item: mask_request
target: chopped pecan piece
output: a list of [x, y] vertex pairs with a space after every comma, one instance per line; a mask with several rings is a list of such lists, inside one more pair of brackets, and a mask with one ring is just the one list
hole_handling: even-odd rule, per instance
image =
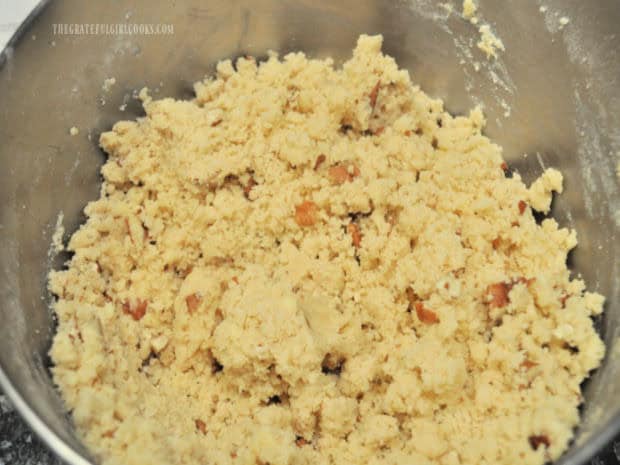
[[527, 205], [525, 201], [521, 200], [520, 200], [518, 204], [519, 213], [521, 216], [525, 212]]
[[322, 154], [320, 154], [317, 158], [314, 166], [314, 170], [317, 171], [320, 167], [326, 160], [326, 155]]
[[501, 243], [501, 239], [498, 237], [492, 241], [492, 246], [494, 250], [498, 249]]
[[135, 306], [133, 306], [127, 301], [124, 302], [122, 307], [125, 314], [131, 315], [133, 319], [137, 321], [143, 318], [146, 312], [147, 308], [147, 301], [143, 300], [138, 300]]
[[317, 222], [318, 218], [318, 207], [314, 202], [310, 201], [305, 201], [295, 207], [295, 220], [299, 226], [306, 227], [313, 226]]
[[513, 280], [511, 287], [516, 284], [523, 284], [527, 286], [528, 286], [535, 282], [536, 280], [536, 278], [530, 278], [520, 277]]
[[225, 265], [229, 265], [234, 263], [234, 259], [232, 257], [224, 256], [225, 257], [220, 256], [216, 256], [211, 258], [208, 262], [208, 264], [212, 266], [219, 267]]
[[549, 438], [545, 435], [533, 435], [528, 438], [530, 446], [532, 447], [532, 449], [536, 450], [538, 449], [540, 445], [545, 445], [543, 446], [548, 447], [550, 446], [550, 442]]
[[487, 287], [487, 293], [490, 297], [489, 305], [492, 307], [501, 308], [506, 306], [510, 302], [508, 295], [510, 288], [509, 284], [503, 282], [492, 284]]
[[196, 428], [203, 434], [206, 434], [206, 426], [205, 422], [199, 419], [197, 419], [195, 420], [195, 424]]
[[135, 320], [139, 320], [140, 319], [145, 315], [147, 308], [147, 301], [145, 300], [139, 300], [134, 310], [132, 315]]
[[134, 240], [131, 234], [131, 230], [129, 221], [126, 217], [124, 220], [125, 227], [128, 235], [132, 244], [134, 244]]
[[298, 435], [295, 441], [295, 444], [300, 448], [308, 444], [308, 442], [303, 437], [299, 436]]
[[520, 365], [526, 369], [534, 368], [532, 367], [538, 366], [538, 363], [532, 361], [528, 359], [525, 359]]
[[213, 358], [212, 363], [212, 374], [215, 374], [221, 372], [224, 368], [223, 366], [217, 359]]
[[200, 304], [201, 300], [200, 296], [196, 293], [189, 295], [185, 299], [188, 311], [191, 314], [195, 312], [198, 308]]
[[180, 269], [175, 267], [175, 272], [179, 277], [184, 278], [188, 276], [193, 270], [193, 265], [192, 267], [191, 265], [186, 268], [183, 269], [183, 268]]
[[381, 83], [380, 79], [376, 84], [371, 91], [369, 95], [370, 100], [370, 104], [373, 109], [375, 108], [378, 96]]
[[508, 169], [508, 166], [506, 162], [502, 162], [502, 165], [501, 163], [500, 167], [505, 173]]
[[341, 373], [345, 362], [345, 358], [328, 353], [324, 358], [321, 365], [321, 370], [323, 374], [330, 375], [335, 375], [339, 376]]
[[362, 235], [359, 226], [355, 223], [349, 223], [347, 227], [347, 231], [351, 236], [353, 245], [355, 248], [359, 248], [361, 243]]
[[107, 290], [104, 290], [102, 294], [106, 302], [111, 302], [113, 300], [111, 296], [109, 294]]
[[422, 302], [418, 301], [414, 305], [418, 319], [422, 322], [426, 324], [435, 324], [439, 323], [439, 319], [435, 312], [428, 309], [424, 306]]
[[410, 307], [414, 307], [415, 303], [419, 301], [419, 298], [415, 292], [410, 286], [406, 290], [406, 294]]
[[352, 182], [354, 178], [359, 176], [360, 174], [359, 168], [353, 164], [340, 163], [329, 168], [328, 173], [330, 180], [333, 184], [340, 185], [346, 182]]
[[440, 322], [440, 321], [436, 313], [429, 309], [425, 307], [414, 290], [410, 286], [406, 290], [406, 294], [410, 305], [410, 309], [415, 307], [416, 315], [420, 321], [426, 324], [436, 324]]
[[244, 196], [249, 199], [249, 195], [251, 191], [257, 184], [257, 183], [253, 177], [250, 177], [249, 181], [248, 182], [243, 188]]

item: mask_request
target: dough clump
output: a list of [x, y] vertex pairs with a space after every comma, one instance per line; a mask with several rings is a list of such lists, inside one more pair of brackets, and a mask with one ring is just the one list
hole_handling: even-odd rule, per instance
[[500, 148], [481, 134], [485, 121], [479, 108], [456, 118], [412, 83], [409, 74], [381, 52], [382, 37], [361, 36], [350, 60], [337, 70], [331, 60], [310, 60], [300, 52], [259, 62], [249, 57], [219, 62], [216, 76], [197, 83], [192, 101], [143, 98], [146, 116], [135, 121], [120, 121], [99, 139], [109, 158], [103, 167], [101, 197], [86, 206], [87, 221], [71, 238], [67, 248], [75, 253], [65, 270], [52, 272], [49, 281], [59, 325], [51, 350], [54, 377], [82, 439], [104, 465], [259, 464], [282, 465], [351, 464], [540, 465], [565, 451], [579, 418], [580, 384], [600, 362], [605, 350], [590, 317], [602, 312], [603, 296], [586, 292], [583, 281], [570, 278], [566, 255], [577, 244], [576, 235], [549, 218], [537, 225], [531, 207], [547, 211], [552, 192], [561, 190], [561, 174], [552, 170], [528, 190], [517, 173], [507, 178]]

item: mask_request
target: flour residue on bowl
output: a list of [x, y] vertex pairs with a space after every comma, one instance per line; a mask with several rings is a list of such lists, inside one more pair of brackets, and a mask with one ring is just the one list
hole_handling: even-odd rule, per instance
[[48, 252], [48, 256], [52, 257], [56, 255], [64, 250], [63, 238], [65, 233], [64, 223], [64, 212], [61, 211], [58, 215], [55, 226], [53, 231], [51, 244]]
[[[477, 43], [477, 47], [484, 52], [488, 59], [496, 59], [500, 51], [505, 51], [504, 44], [491, 28], [490, 24], [483, 24], [479, 26], [478, 31], [480, 35], [480, 39]], [[477, 15], [478, 7], [474, 0], [463, 0], [462, 9], [462, 14], [463, 18], [468, 20], [472, 25], [477, 25], [480, 21]]]
[[559, 32], [567, 26], [571, 21], [570, 17], [559, 10], [550, 8], [547, 4], [540, 4], [539, 11], [543, 16], [546, 28], [551, 34], [555, 34]]
[[[473, 92], [482, 75], [490, 81], [489, 91], [487, 95], [496, 106], [501, 109], [494, 121], [499, 127], [503, 127], [503, 120], [511, 116], [516, 92], [516, 86], [510, 75], [502, 58], [502, 54], [505, 50], [505, 46], [499, 34], [485, 18], [483, 10], [475, 0], [467, 0], [455, 2], [437, 3], [426, 0], [407, 0], [407, 4], [411, 10], [421, 17], [434, 21], [438, 27], [452, 38], [455, 51], [465, 77], [464, 89], [471, 94], [471, 99], [474, 104], [486, 108], [485, 102]], [[449, 23], [451, 19], [466, 21], [475, 29], [477, 38], [460, 34], [454, 32]], [[479, 59], [476, 55], [481, 52], [485, 55], [485, 59]]]
[[[577, 157], [584, 183], [583, 196], [587, 214], [591, 218], [601, 215], [610, 217], [615, 223], [616, 228], [620, 228], [620, 215], [617, 205], [610, 200], [618, 197], [620, 188], [614, 172], [618, 161], [617, 155], [620, 149], [620, 120], [615, 112], [611, 112], [606, 109], [616, 107], [620, 101], [603, 101], [603, 95], [611, 95], [611, 90], [618, 85], [618, 81], [609, 81], [606, 77], [610, 74], [607, 68], [611, 61], [611, 57], [605, 54], [600, 41], [596, 41], [586, 33], [588, 29], [587, 19], [578, 17], [571, 20], [571, 27], [564, 29], [561, 35], [569, 59], [577, 71], [573, 78], [573, 98], [575, 110], [575, 127], [578, 138]], [[548, 10], [545, 17], [563, 17], [561, 12]]]

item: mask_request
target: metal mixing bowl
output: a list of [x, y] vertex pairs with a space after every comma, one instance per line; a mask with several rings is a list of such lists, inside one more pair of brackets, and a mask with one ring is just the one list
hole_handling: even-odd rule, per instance
[[[52, 231], [61, 210], [69, 234], [85, 219], [81, 212], [87, 202], [98, 197], [99, 168], [105, 157], [97, 147], [97, 137], [119, 119], [135, 118], [143, 113], [131, 93], [147, 84], [157, 96], [191, 97], [191, 83], [212, 72], [217, 59], [248, 53], [260, 57], [270, 48], [281, 52], [302, 50], [315, 57], [333, 56], [338, 62], [349, 56], [359, 33], [384, 33], [384, 50], [395, 58], [429, 94], [443, 98], [449, 110], [458, 114], [481, 102], [490, 121], [486, 133], [504, 147], [507, 160], [529, 182], [547, 166], [559, 167], [566, 176], [566, 192], [556, 200], [553, 214], [562, 225], [577, 229], [580, 244], [570, 257], [570, 265], [591, 287], [607, 296], [606, 313], [597, 323], [609, 349], [603, 365], [584, 386], [583, 421], [574, 443], [559, 463], [575, 465], [584, 463], [620, 429], [620, 240], [620, 190], [615, 172], [620, 153], [620, 2], [616, 0], [544, 0], [544, 6], [533, 0], [480, 0], [481, 21], [491, 24], [506, 46], [497, 61], [487, 61], [475, 44], [479, 37], [478, 28], [431, 0], [195, 0], [168, 2], [147, 0], [86, 2], [79, 0], [63, 0], [39, 6], [17, 33], [0, 59], [0, 290], [0, 384], [29, 424], [58, 455], [70, 464], [88, 464], [88, 453], [77, 439], [50, 377], [47, 353], [54, 326], [45, 279], [50, 267], [60, 267], [68, 256], [48, 256]], [[127, 23], [172, 23], [174, 35], [114, 35], [54, 36], [54, 23]], [[102, 91], [102, 82], [112, 76], [118, 83], [108, 92]], [[76, 125], [80, 135], [71, 138], [67, 130]], [[127, 102], [126, 112], [118, 107]]]

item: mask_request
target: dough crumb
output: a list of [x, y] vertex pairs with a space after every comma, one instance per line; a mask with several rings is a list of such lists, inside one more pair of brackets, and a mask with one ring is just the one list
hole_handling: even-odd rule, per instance
[[563, 176], [557, 169], [549, 168], [532, 184], [528, 192], [528, 199], [533, 209], [546, 214], [550, 209], [552, 198], [552, 193], [555, 192], [562, 193], [563, 189]]
[[143, 87], [138, 93], [136, 98], [142, 101], [144, 106], [146, 107], [152, 100], [152, 98], [149, 93], [149, 89], [147, 87]]
[[495, 35], [491, 29], [490, 25], [484, 24], [479, 27], [480, 39], [476, 46], [487, 55], [487, 59], [493, 58], [497, 58], [497, 51], [506, 51], [503, 42]]
[[106, 78], [103, 83], [102, 88], [103, 91], [105, 92], [109, 92], [113, 85], [115, 85], [116, 81], [117, 80], [113, 77], [109, 78]]
[[473, 24], [478, 24], [478, 18], [476, 17], [477, 7], [476, 3], [472, 0], [464, 0], [462, 6], [462, 14], [464, 18], [468, 20]]
[[69, 134], [72, 136], [77, 136], [79, 133], [79, 129], [75, 126], [74, 126], [69, 129]]

